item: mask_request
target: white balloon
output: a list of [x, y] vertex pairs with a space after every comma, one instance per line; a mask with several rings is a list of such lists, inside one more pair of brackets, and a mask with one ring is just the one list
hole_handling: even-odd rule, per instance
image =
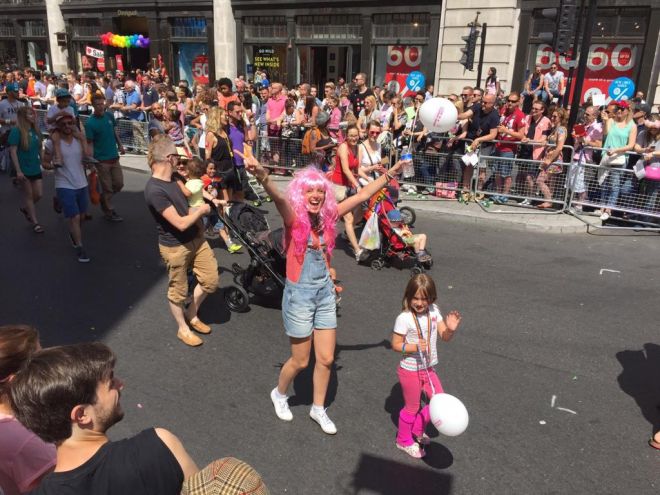
[[419, 110], [419, 118], [427, 129], [432, 132], [448, 132], [456, 123], [458, 113], [456, 108], [453, 103], [445, 98], [434, 97], [424, 102]]
[[469, 422], [469, 418], [467, 410], [464, 405], [458, 398], [446, 393], [434, 394], [430, 401], [429, 406], [431, 421], [439, 432], [447, 436], [457, 436], [463, 433], [466, 429]]

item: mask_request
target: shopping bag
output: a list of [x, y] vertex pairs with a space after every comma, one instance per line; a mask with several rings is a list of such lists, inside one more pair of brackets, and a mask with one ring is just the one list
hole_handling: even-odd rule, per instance
[[98, 179], [96, 171], [91, 171], [88, 177], [88, 181], [90, 200], [92, 204], [97, 205], [101, 203], [101, 198], [98, 187]]
[[644, 165], [644, 163], [642, 160], [638, 160], [633, 167], [633, 170], [638, 180], [644, 179], [646, 177], [646, 173]]
[[360, 237], [359, 244], [360, 247], [367, 250], [375, 250], [380, 248], [380, 235], [378, 227], [378, 220], [376, 212], [373, 212], [367, 221]]
[[435, 195], [440, 198], [447, 199], [456, 199], [456, 189], [458, 186], [457, 182], [435, 182]]

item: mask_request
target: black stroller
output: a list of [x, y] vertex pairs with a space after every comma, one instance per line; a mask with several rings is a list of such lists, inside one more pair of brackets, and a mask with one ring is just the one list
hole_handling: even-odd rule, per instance
[[248, 308], [251, 294], [274, 300], [281, 300], [285, 279], [286, 268], [285, 253], [283, 249], [283, 229], [270, 230], [267, 220], [259, 210], [246, 203], [232, 203], [227, 214], [223, 215], [223, 220], [230, 232], [231, 237], [239, 241], [246, 249], [250, 256], [250, 261], [247, 267], [243, 268], [239, 263], [232, 263], [232, 269], [235, 285], [226, 288], [224, 292], [225, 301], [230, 310], [236, 312], [242, 312]]

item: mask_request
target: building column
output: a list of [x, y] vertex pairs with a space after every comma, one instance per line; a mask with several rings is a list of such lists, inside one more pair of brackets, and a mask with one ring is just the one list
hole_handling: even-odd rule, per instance
[[236, 28], [236, 54], [237, 74], [244, 74], [247, 80], [245, 57], [245, 54], [243, 46], [244, 32], [243, 18], [239, 17], [235, 18]]
[[157, 67], [157, 60], [158, 54], [162, 52], [162, 46], [169, 43], [169, 32], [166, 33], [160, 32], [159, 25], [159, 21], [157, 17], [158, 14], [153, 14], [153, 16], [147, 16], [147, 29], [150, 40], [154, 40], [156, 42], [150, 42], [148, 50], [149, 50], [149, 55], [150, 63], [156, 67]]
[[287, 86], [291, 88], [295, 86], [298, 77], [296, 60], [297, 50], [295, 43], [296, 37], [296, 28], [295, 17], [291, 16], [292, 17], [286, 17], [287, 33], [287, 54], [286, 59], [287, 81], [278, 81], [286, 84]]
[[57, 73], [66, 73], [68, 66], [68, 51], [66, 47], [58, 46], [57, 39], [57, 33], [64, 33], [67, 31], [62, 13], [60, 9], [60, 4], [62, 0], [45, 0], [47, 15], [47, 28], [52, 72]]
[[437, 87], [435, 82], [436, 64], [440, 32], [440, 14], [434, 14], [430, 16], [429, 35], [429, 41], [426, 49], [427, 53], [423, 54], [421, 68], [421, 72], [424, 74], [427, 86], [433, 83], [435, 94], [437, 94]]
[[[173, 58], [171, 52], [171, 44], [169, 41], [169, 34], [167, 34], [167, 43], [161, 43], [160, 47], [161, 51], [160, 53], [164, 64], [171, 81], [175, 80], [174, 74], [176, 73], [178, 68], [175, 68]], [[169, 33], [170, 26], [167, 18], [160, 18], [158, 22], [158, 35], [162, 37], [165, 32]]]
[[215, 73], [215, 51], [213, 42], [214, 28], [213, 15], [206, 15], [207, 37], [208, 55], [209, 73], [209, 88], [214, 81], [213, 77]]
[[[371, 53], [372, 23], [370, 15], [364, 15], [361, 17], [362, 31], [362, 38], [360, 60], [360, 67], [359, 72], [367, 73], [367, 85], [371, 86], [373, 82], [372, 80], [372, 58]], [[347, 75], [347, 80], [350, 80], [354, 76], [357, 71], [353, 67], [353, 74]]]
[[234, 18], [230, 0], [213, 0], [213, 10], [214, 16], [213, 20], [214, 44], [215, 76], [216, 80], [222, 77], [228, 77], [233, 80], [237, 75], [236, 52], [236, 24]]
[[13, 19], [13, 24], [15, 36], [16, 50], [16, 59], [18, 67], [21, 68], [26, 66], [27, 62], [23, 48], [22, 41], [22, 25], [17, 19]]

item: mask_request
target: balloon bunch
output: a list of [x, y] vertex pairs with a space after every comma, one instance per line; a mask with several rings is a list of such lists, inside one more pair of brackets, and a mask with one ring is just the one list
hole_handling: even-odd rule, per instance
[[100, 36], [102, 44], [120, 48], [147, 48], [150, 43], [150, 39], [141, 34], [137, 34], [126, 36], [119, 35], [109, 32], [101, 35]]

